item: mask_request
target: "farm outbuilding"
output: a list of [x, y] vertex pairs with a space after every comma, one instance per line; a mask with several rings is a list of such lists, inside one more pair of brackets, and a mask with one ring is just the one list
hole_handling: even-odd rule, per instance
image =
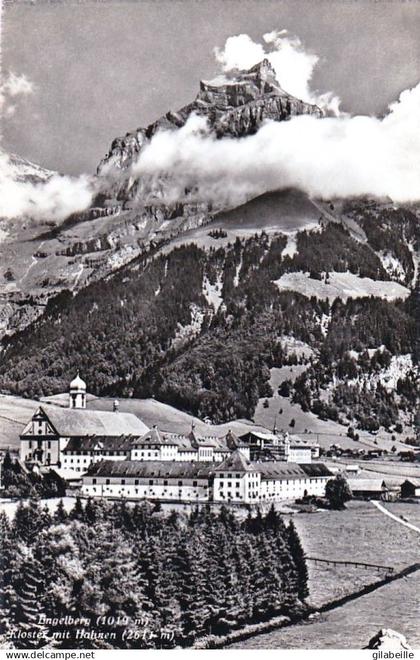
[[362, 499], [378, 499], [385, 500], [389, 499], [390, 490], [382, 478], [349, 478], [347, 481], [354, 497]]
[[420, 480], [411, 478], [405, 480], [401, 485], [401, 497], [404, 498], [420, 497]]

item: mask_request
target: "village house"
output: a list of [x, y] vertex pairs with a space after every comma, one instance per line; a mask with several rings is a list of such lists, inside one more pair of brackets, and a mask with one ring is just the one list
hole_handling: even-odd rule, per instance
[[382, 478], [373, 478], [356, 477], [347, 479], [350, 488], [355, 499], [372, 499], [390, 501], [397, 499], [400, 494], [400, 481], [391, 479], [385, 480]]
[[310, 444], [299, 437], [285, 432], [281, 432], [273, 431], [273, 433], [252, 430], [247, 433], [240, 436], [240, 440], [245, 446], [249, 448], [251, 460], [263, 461], [266, 460], [276, 460], [297, 463], [310, 463], [312, 459], [319, 458], [319, 446], [316, 442]]

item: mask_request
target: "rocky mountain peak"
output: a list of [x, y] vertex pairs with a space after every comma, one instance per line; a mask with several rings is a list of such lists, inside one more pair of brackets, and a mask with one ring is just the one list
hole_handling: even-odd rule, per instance
[[138, 159], [140, 152], [158, 130], [174, 130], [183, 126], [192, 114], [205, 117], [211, 130], [220, 138], [224, 136], [243, 137], [255, 133], [265, 120], [280, 121], [287, 120], [296, 115], [308, 114], [320, 117], [324, 115], [320, 107], [302, 101], [284, 91], [277, 81], [275, 72], [269, 60], [265, 59], [248, 70], [236, 70], [220, 75], [209, 81], [201, 80], [199, 91], [194, 101], [175, 112], [171, 111], [146, 128], [140, 128], [114, 140], [108, 153], [100, 163], [97, 169], [98, 175], [111, 175], [114, 179], [109, 195], [116, 197], [121, 201], [132, 200], [141, 196], [143, 202], [147, 184], [139, 185], [139, 180], [133, 181], [127, 175], [131, 165]]
[[209, 81], [200, 81], [200, 91], [195, 102], [201, 102], [208, 103], [220, 108], [237, 107], [249, 103], [269, 94], [274, 94], [280, 96], [288, 96], [277, 82], [275, 70], [267, 59], [264, 60], [248, 70], [236, 70], [220, 75]]

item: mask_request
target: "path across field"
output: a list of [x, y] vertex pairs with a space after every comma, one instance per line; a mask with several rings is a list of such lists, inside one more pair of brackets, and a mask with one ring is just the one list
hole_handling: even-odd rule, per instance
[[420, 528], [408, 522], [393, 514], [384, 507], [380, 502], [372, 500], [372, 504], [376, 506], [380, 511], [394, 520], [402, 525], [419, 533], [420, 533]]

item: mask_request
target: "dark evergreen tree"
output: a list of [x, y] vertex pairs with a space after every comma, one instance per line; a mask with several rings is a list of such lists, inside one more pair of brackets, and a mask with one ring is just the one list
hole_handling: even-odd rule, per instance
[[12, 619], [20, 636], [15, 641], [16, 648], [31, 649], [35, 649], [44, 646], [47, 642], [47, 633], [45, 628], [40, 622], [40, 616], [42, 613], [42, 600], [45, 588], [44, 579], [41, 565], [33, 556], [29, 555], [22, 563], [20, 575], [15, 584], [16, 592], [16, 598], [12, 615]]
[[308, 582], [308, 573], [304, 551], [298, 534], [292, 520], [290, 520], [287, 530], [287, 540], [289, 549], [293, 560], [296, 566], [298, 575], [298, 594], [300, 599], [304, 600], [309, 595]]

